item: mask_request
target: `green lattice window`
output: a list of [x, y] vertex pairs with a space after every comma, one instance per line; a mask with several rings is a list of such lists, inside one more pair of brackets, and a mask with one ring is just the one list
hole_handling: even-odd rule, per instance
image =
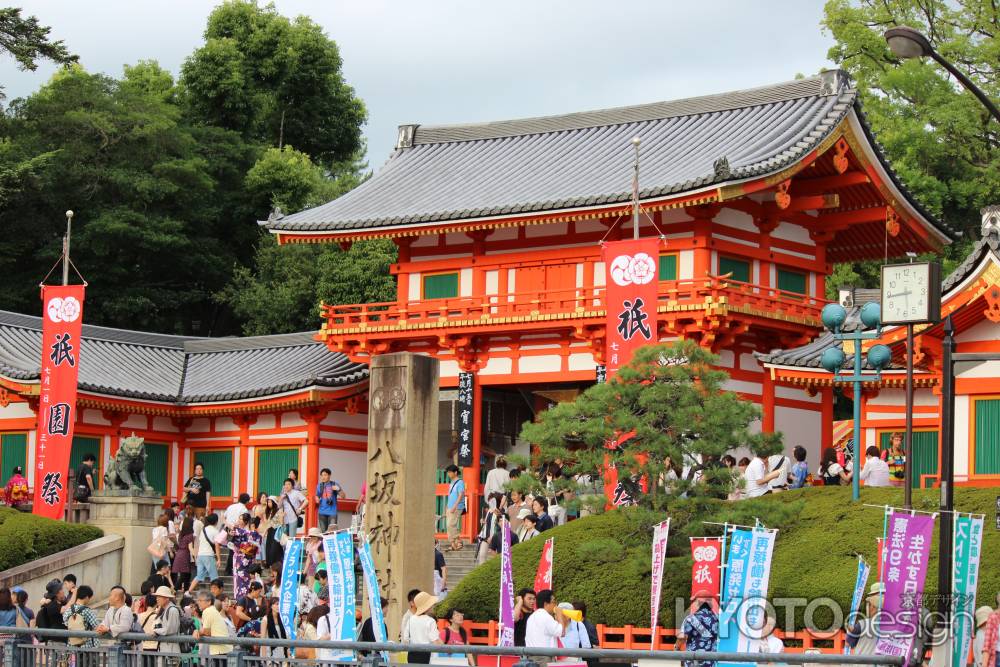
[[804, 295], [807, 294], [807, 288], [808, 278], [805, 273], [778, 268], [777, 273], [777, 288], [782, 291], [791, 292]]
[[[212, 489], [211, 498], [227, 498], [233, 495], [232, 485], [233, 459], [233, 453], [231, 449], [214, 449], [212, 450], [201, 450], [193, 452], [192, 466], [196, 462], [202, 463], [205, 477], [210, 481]], [[193, 467], [189, 474], [193, 473]]]
[[280, 496], [284, 482], [288, 477], [289, 469], [299, 469], [299, 448], [289, 449], [257, 449], [257, 484], [255, 490], [257, 494], [264, 492], [269, 495]]
[[459, 274], [456, 272], [452, 273], [425, 275], [423, 278], [423, 299], [449, 298], [457, 297], [459, 292]]
[[1000, 427], [1000, 399], [977, 399], [975, 403], [975, 447], [974, 474], [981, 475], [987, 475], [1000, 474]]
[[147, 454], [146, 469], [147, 480], [154, 489], [161, 495], [167, 495], [168, 486], [169, 456], [170, 445], [162, 443], [152, 443], [147, 441], [145, 444]]
[[14, 468], [19, 466], [25, 471], [27, 467], [27, 433], [2, 433], [0, 437], [0, 480], [6, 481], [11, 475]]
[[718, 274], [723, 276], [731, 273], [731, 278], [733, 281], [749, 283], [751, 274], [750, 269], [750, 262], [734, 258], [720, 256], [718, 260], [719, 267]]
[[665, 254], [659, 256], [659, 264], [658, 279], [662, 281], [665, 280], [677, 280], [678, 274], [678, 256], [675, 254]]
[[[913, 450], [912, 465], [912, 488], [920, 488], [921, 475], [936, 475], [938, 471], [938, 431], [924, 431], [914, 431], [912, 445]], [[880, 450], [890, 449], [892, 432], [880, 432]]]

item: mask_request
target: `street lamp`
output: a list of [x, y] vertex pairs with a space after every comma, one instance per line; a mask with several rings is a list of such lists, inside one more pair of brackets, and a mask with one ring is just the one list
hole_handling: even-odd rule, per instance
[[897, 57], [904, 59], [910, 59], [928, 56], [943, 67], [951, 74], [986, 107], [995, 120], [1000, 121], [1000, 109], [987, 97], [985, 93], [964, 74], [951, 63], [936, 52], [927, 37], [913, 28], [900, 26], [885, 31], [884, 36], [890, 49]]
[[[852, 477], [852, 501], [860, 500], [861, 407], [864, 365], [861, 347], [862, 341], [875, 339], [881, 336], [880, 305], [871, 301], [860, 309], [860, 319], [865, 328], [875, 330], [869, 332], [862, 329], [843, 333], [842, 328], [847, 319], [847, 312], [840, 304], [832, 303], [825, 306], [820, 315], [825, 327], [832, 332], [835, 340], [843, 342], [848, 341], [853, 342], [854, 361], [851, 375], [845, 375], [842, 368], [847, 357], [841, 347], [832, 347], [825, 350], [821, 357], [821, 366], [835, 375], [834, 381], [854, 383], [854, 425], [854, 463]], [[879, 344], [872, 347], [868, 352], [867, 361], [876, 371], [876, 381], [880, 380], [881, 372], [891, 361], [891, 350], [885, 345]]]

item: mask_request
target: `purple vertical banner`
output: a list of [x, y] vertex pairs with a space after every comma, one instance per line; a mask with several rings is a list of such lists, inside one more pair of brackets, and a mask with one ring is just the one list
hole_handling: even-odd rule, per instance
[[884, 577], [885, 593], [882, 620], [879, 625], [880, 636], [875, 649], [877, 654], [898, 657], [908, 656], [919, 622], [919, 615], [926, 575], [932, 534], [936, 515], [914, 514], [892, 510], [889, 521], [885, 549]]
[[498, 637], [498, 647], [514, 647], [514, 585], [512, 573], [511, 552], [511, 529], [508, 521], [502, 520], [502, 527], [501, 566], [499, 611], [500, 627]]

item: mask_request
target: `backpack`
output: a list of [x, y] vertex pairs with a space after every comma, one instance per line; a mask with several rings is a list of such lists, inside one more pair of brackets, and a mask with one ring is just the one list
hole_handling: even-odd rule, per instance
[[[179, 631], [178, 634], [188, 637], [192, 636], [196, 629], [194, 619], [186, 613], [180, 613]], [[180, 642], [180, 651], [183, 653], [189, 653], [193, 651], [196, 644], [193, 642]]]
[[[71, 610], [71, 614], [66, 622], [66, 626], [69, 631], [78, 632], [82, 632], [87, 630], [86, 621], [82, 613], [79, 605], [74, 605]], [[72, 646], [81, 646], [88, 641], [86, 638], [76, 637], [72, 637], [68, 639], [68, 644]]]

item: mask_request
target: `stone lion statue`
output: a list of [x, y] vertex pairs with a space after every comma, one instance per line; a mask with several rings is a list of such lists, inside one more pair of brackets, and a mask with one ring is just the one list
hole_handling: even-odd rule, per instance
[[114, 457], [110, 459], [105, 476], [105, 488], [120, 490], [139, 490], [150, 493], [153, 489], [147, 480], [145, 469], [147, 455], [143, 438], [138, 437], [134, 433], [129, 437], [124, 439]]

